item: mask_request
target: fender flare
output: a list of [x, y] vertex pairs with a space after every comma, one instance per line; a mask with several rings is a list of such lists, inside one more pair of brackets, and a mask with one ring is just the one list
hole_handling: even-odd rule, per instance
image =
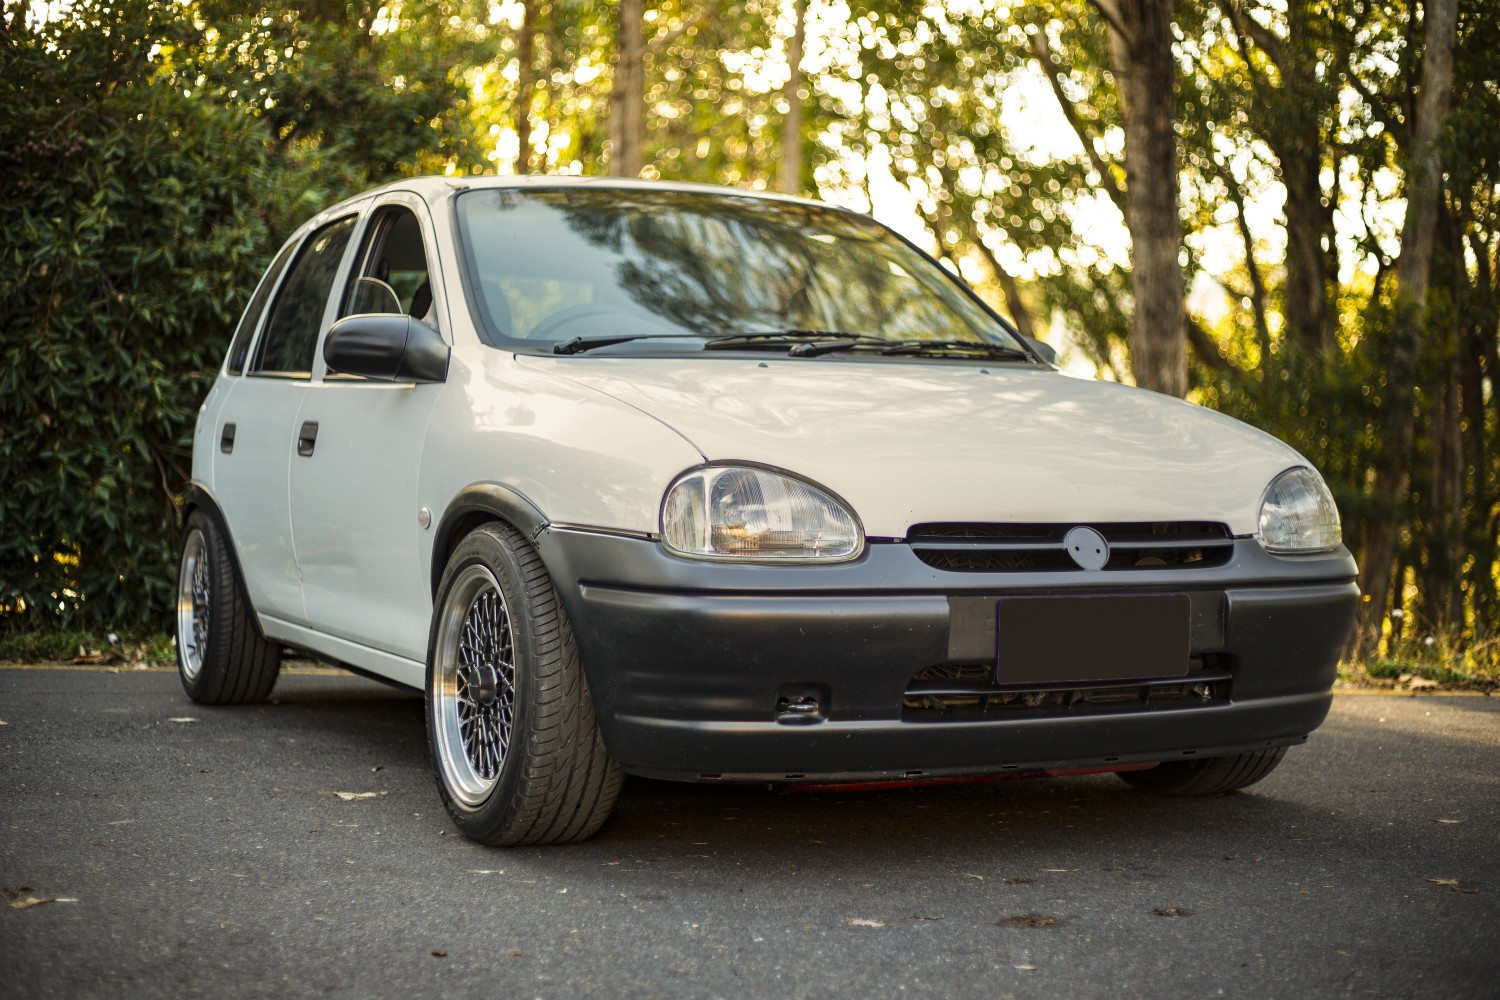
[[465, 488], [449, 503], [438, 524], [433, 541], [430, 571], [430, 592], [435, 600], [443, 570], [457, 539], [479, 524], [493, 519], [506, 521], [533, 541], [551, 523], [541, 510], [521, 493], [509, 487], [493, 483], [478, 483]]

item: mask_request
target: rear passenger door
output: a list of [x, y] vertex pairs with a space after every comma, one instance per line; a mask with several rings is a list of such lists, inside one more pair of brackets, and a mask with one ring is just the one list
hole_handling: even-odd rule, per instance
[[297, 417], [311, 383], [315, 348], [330, 312], [330, 294], [342, 272], [358, 214], [351, 211], [314, 228], [297, 248], [275, 293], [243, 375], [235, 381], [211, 431], [218, 450], [214, 458], [214, 491], [229, 524], [252, 605], [271, 627], [277, 619], [297, 623], [305, 620], [301, 580], [291, 539], [289, 466], [296, 453], [298, 432]]
[[[293, 457], [290, 477], [292, 534], [304, 586], [308, 625], [315, 630], [416, 663], [425, 661], [430, 608], [429, 573], [421, 561], [418, 484], [422, 452], [433, 407], [446, 386], [378, 381], [330, 372], [314, 379], [304, 392], [298, 426], [315, 432], [315, 446]], [[339, 298], [339, 317], [361, 313], [405, 313], [445, 333], [447, 322], [430, 221], [423, 201], [396, 191], [383, 196], [370, 214]], [[421, 686], [419, 669], [400, 679]]]

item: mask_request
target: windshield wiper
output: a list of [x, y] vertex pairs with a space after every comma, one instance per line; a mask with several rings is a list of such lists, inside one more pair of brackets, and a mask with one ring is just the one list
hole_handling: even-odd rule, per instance
[[859, 343], [887, 343], [884, 338], [866, 334], [856, 334], [839, 331], [791, 328], [781, 330], [759, 331], [724, 335], [710, 339], [704, 346], [703, 350], [718, 349], [730, 349], [750, 346], [775, 348], [788, 344], [793, 345], [788, 352], [795, 356], [809, 356], [823, 351], [814, 348], [840, 349]]
[[641, 334], [588, 337], [576, 337], [554, 343], [551, 352], [558, 355], [571, 355], [585, 352], [595, 349], [646, 339], [697, 339], [696, 335], [648, 333]]
[[878, 350], [880, 354], [910, 356], [960, 356], [975, 355], [998, 360], [1034, 360], [1031, 354], [1022, 349], [993, 343], [955, 340], [906, 340], [892, 343]]

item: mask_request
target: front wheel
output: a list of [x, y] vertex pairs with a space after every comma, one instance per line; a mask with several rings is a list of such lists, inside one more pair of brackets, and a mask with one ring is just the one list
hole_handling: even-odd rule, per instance
[[181, 553], [177, 591], [176, 638], [179, 673], [185, 691], [194, 702], [211, 705], [259, 703], [267, 699], [280, 671], [280, 647], [264, 639], [236, 576], [224, 534], [213, 519], [201, 511], [194, 511], [186, 521]]
[[1118, 776], [1129, 785], [1143, 791], [1175, 796], [1202, 796], [1232, 792], [1250, 786], [1267, 776], [1280, 762], [1286, 751], [1285, 746], [1271, 749], [1229, 756], [1164, 762], [1155, 768], [1118, 772]]
[[468, 838], [493, 846], [577, 842], [592, 836], [606, 820], [618, 795], [623, 776], [605, 750], [567, 619], [538, 554], [517, 532], [503, 524], [480, 526], [457, 546], [441, 578], [430, 635], [426, 692], [428, 735], [440, 794], [451, 817]]

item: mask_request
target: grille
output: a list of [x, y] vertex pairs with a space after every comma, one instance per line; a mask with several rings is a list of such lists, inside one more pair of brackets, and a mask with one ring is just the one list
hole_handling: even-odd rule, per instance
[[1232, 676], [1224, 656], [1211, 655], [1192, 659], [1188, 675], [1182, 677], [1072, 686], [1038, 686], [1034, 689], [1000, 688], [995, 682], [991, 664], [939, 664], [918, 672], [907, 685], [902, 704], [902, 721], [927, 723], [990, 719], [1005, 716], [1043, 717], [1125, 713], [1228, 703]]
[[[1082, 572], [1063, 544], [1072, 524], [929, 523], [914, 526], [907, 534], [907, 542], [922, 563], [938, 569], [965, 572]], [[1156, 570], [1180, 568], [1210, 568], [1226, 565], [1233, 555], [1233, 537], [1223, 524], [1208, 522], [1149, 522], [1145, 523], [1106, 523], [1086, 525], [1100, 532], [1109, 544], [1111, 556], [1102, 571]]]

